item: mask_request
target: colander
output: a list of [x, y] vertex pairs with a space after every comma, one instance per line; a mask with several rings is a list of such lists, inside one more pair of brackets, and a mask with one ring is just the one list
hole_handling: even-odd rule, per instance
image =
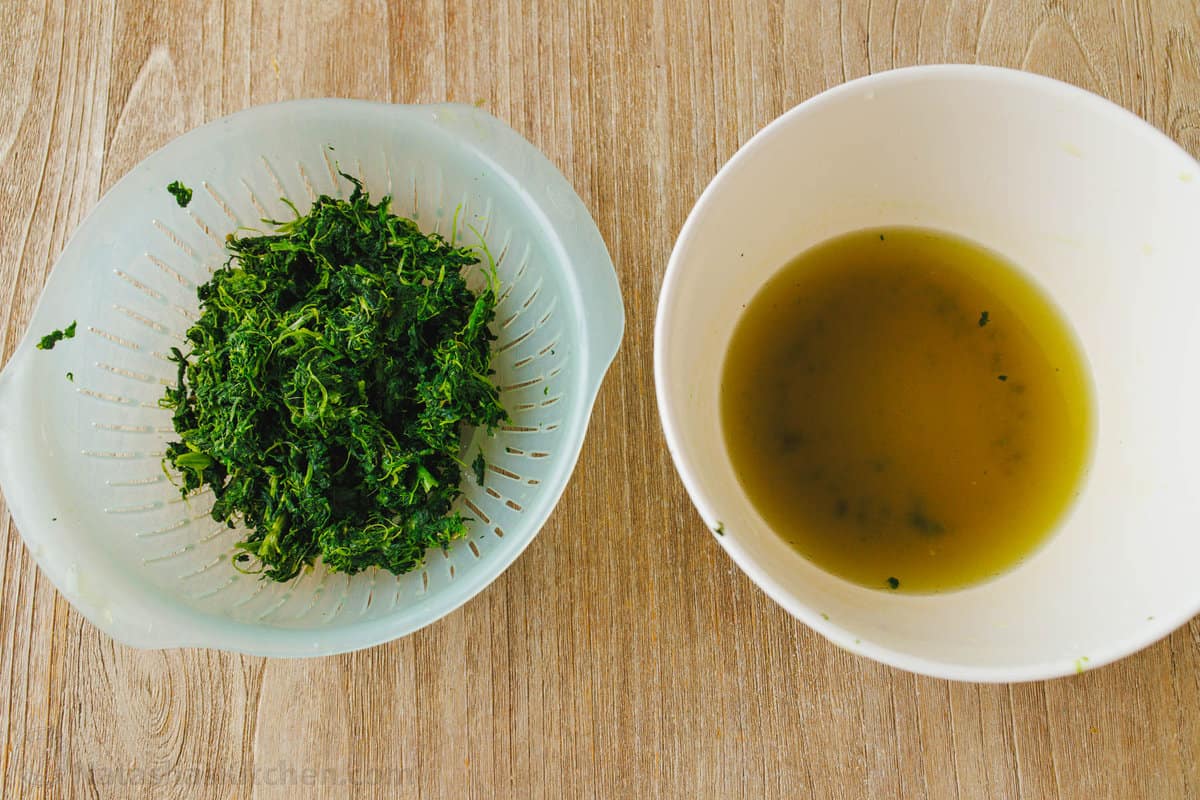
[[[55, 266], [24, 338], [0, 378], [0, 480], [13, 518], [40, 568], [83, 615], [114, 638], [139, 648], [206, 647], [271, 656], [321, 655], [352, 650], [403, 636], [441, 617], [477, 594], [518, 556], [543, 525], [564, 489], [580, 451], [595, 396], [620, 343], [625, 318], [613, 265], [593, 219], [564, 177], [534, 147], [500, 121], [476, 107], [453, 105], [404, 106], [326, 99], [289, 102], [249, 109], [188, 132], [146, 159], [107, 193], [69, 242]], [[261, 219], [290, 219], [286, 197], [304, 211], [320, 193], [347, 197], [352, 188], [338, 170], [361, 177], [372, 197], [392, 194], [394, 210], [429, 230], [472, 244], [477, 231], [496, 258], [502, 287], [493, 328], [496, 377], [512, 421], [490, 438], [477, 431], [465, 449], [482, 447], [488, 466], [484, 489], [465, 477], [458, 509], [469, 519], [467, 535], [447, 551], [430, 550], [423, 569], [398, 577], [376, 568], [350, 577], [317, 565], [286, 584], [239, 573], [231, 564], [232, 546], [245, 535], [210, 518], [211, 493], [183, 498], [161, 462], [165, 444], [173, 438], [170, 415], [157, 402], [175, 372], [166, 355], [198, 315], [197, 286], [225, 261], [224, 236], [239, 227], [264, 228]], [[46, 352], [34, 348], [40, 335], [78, 319], [77, 336]], [[195, 190], [190, 206], [179, 208], [164, 187], [177, 178]]]

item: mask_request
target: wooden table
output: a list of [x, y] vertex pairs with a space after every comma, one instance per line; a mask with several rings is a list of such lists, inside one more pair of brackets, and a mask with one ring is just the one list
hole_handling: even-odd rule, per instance
[[1086, 86], [1139, 114], [1200, 155], [1200, 13], [1194, 0], [1124, 2], [983, 0], [876, 0], [765, 2], [477, 2], [106, 0], [0, 2], [0, 347], [10, 356], [63, 242], [106, 189], [153, 149], [194, 126], [250, 105], [295, 97], [336, 95], [397, 102], [478, 101], [540, 147], [568, 176], [598, 221], [619, 270], [628, 316], [625, 344], [602, 391], [576, 476], [544, 531], [510, 570], [466, 607], [407, 639], [351, 655], [284, 662], [201, 651], [141, 652], [116, 644], [77, 615], [36, 568], [4, 511], [0, 627], [1, 797], [475, 797], [1200, 798], [1200, 618], [1132, 659], [1081, 676], [1044, 683], [974, 686], [917, 677], [843, 653], [781, 611], [739, 572], [702, 527], [674, 472], [661, 435], [652, 388], [652, 327], [657, 293], [674, 236], [701, 189], [738, 146], [773, 117], [826, 87], [873, 71], [926, 62], [977, 62], [1020, 67]]

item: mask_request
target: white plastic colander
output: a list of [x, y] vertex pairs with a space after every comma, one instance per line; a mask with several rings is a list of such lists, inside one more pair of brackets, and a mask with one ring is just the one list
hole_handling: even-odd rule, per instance
[[[408, 634], [460, 606], [497, 577], [531, 541], [557, 503], [577, 459], [595, 396], [620, 343], [625, 319], [615, 272], [595, 223], [564, 177], [529, 143], [485, 111], [461, 105], [403, 106], [328, 99], [289, 102], [246, 110], [191, 131], [148, 157], [107, 193], [69, 242], [49, 279], [28, 331], [0, 378], [0, 477], [11, 514], [40, 568], [80, 612], [115, 639], [139, 647], [209, 647], [272, 656], [321, 655], [361, 648]], [[496, 378], [512, 420], [491, 439], [477, 433], [467, 452], [482, 445], [489, 468], [484, 490], [465, 477], [460, 508], [469, 519], [468, 535], [447, 552], [429, 551], [425, 568], [402, 577], [373, 569], [351, 577], [318, 566], [283, 585], [236, 572], [229, 557], [243, 535], [210, 519], [211, 493], [183, 499], [161, 465], [164, 444], [173, 438], [170, 415], [157, 402], [175, 373], [166, 356], [198, 314], [196, 288], [226, 259], [224, 235], [241, 226], [262, 228], [261, 218], [289, 219], [285, 196], [303, 211], [319, 193], [347, 196], [352, 187], [336, 170], [361, 177], [373, 199], [391, 193], [395, 212], [415, 219], [423, 229], [449, 236], [456, 211], [458, 242], [474, 242], [468, 224], [480, 232], [497, 260], [502, 288], [494, 327]], [[78, 319], [78, 334], [49, 352], [34, 349], [40, 335]], [[189, 207], [179, 208], [164, 187], [177, 178], [195, 190]]]

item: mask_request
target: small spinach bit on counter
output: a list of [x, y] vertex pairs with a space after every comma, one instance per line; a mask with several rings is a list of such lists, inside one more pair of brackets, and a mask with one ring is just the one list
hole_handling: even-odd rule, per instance
[[723, 522], [718, 521], [716, 528], [714, 530], [715, 534], [723, 536], [725, 533], [725, 527]]
[[987, 325], [990, 321], [989, 316], [989, 312], [985, 310], [981, 312], [980, 317], [978, 321], [978, 326], [983, 327]]
[[886, 582], [889, 589], [895, 590], [899, 588], [901, 582], [895, 577], [889, 577]]
[[[168, 446], [165, 458], [179, 472], [183, 495], [208, 486], [214, 495], [213, 519], [233, 526], [242, 521], [249, 530], [234, 559], [236, 568], [283, 582], [320, 558], [332, 571], [352, 573], [377, 566], [398, 574], [421, 567], [427, 548], [445, 548], [467, 531], [463, 517], [450, 507], [461, 492], [461, 437], [466, 426], [484, 427], [489, 434], [507, 418], [492, 378], [491, 322], [497, 301], [498, 277], [488, 250], [461, 247], [390, 212], [390, 196], [373, 204], [358, 179], [344, 175], [356, 187], [348, 200], [319, 196], [308, 213], [286, 222], [265, 221], [274, 231], [228, 237], [229, 260], [198, 291], [202, 313], [186, 335], [191, 351], [171, 350], [179, 374], [159, 404], [172, 411], [177, 440]], [[468, 272], [481, 279], [478, 291], [468, 287]], [[482, 452], [473, 467], [480, 478]]]
[[185, 185], [180, 180], [175, 180], [167, 185], [167, 191], [173, 196], [180, 207], [187, 207], [191, 201], [193, 194], [193, 190]]
[[36, 348], [42, 350], [50, 350], [54, 348], [57, 343], [65, 339], [69, 339], [74, 338], [76, 331], [77, 321], [73, 321], [62, 330], [55, 330], [43, 336], [36, 345]]
[[73, 382], [74, 382], [74, 377], [73, 372], [68, 371], [67, 373], [66, 371], [66, 377], [68, 381]]

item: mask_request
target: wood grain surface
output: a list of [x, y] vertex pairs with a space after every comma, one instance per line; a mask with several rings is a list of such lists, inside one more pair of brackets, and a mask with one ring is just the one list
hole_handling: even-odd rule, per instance
[[116, 644], [75, 613], [35, 567], [6, 511], [0, 512], [0, 781], [0, 797], [822, 798], [1200, 798], [1200, 619], [1128, 660], [1078, 677], [1020, 685], [967, 685], [917, 677], [841, 652], [779, 609], [738, 571], [701, 525], [676, 477], [660, 432], [652, 387], [652, 326], [657, 294], [674, 236], [705, 183], [742, 142], [782, 111], [845, 79], [904, 65], [948, 61], [1007, 65], [1058, 77], [1112, 98], [1200, 155], [1200, 11], [1195, 0], [872, 0], [771, 2], [384, 0], [64, 0], [0, 0], [0, 350], [9, 358], [64, 241], [105, 190], [151, 151], [191, 127], [250, 105], [294, 97], [341, 96], [400, 102], [478, 101], [537, 145], [571, 180], [597, 220], [619, 270], [628, 316], [625, 344], [605, 384], [574, 479], [545, 529], [512, 568], [466, 607], [406, 639], [355, 654], [305, 661], [270, 660], [204, 651], [142, 652]]

